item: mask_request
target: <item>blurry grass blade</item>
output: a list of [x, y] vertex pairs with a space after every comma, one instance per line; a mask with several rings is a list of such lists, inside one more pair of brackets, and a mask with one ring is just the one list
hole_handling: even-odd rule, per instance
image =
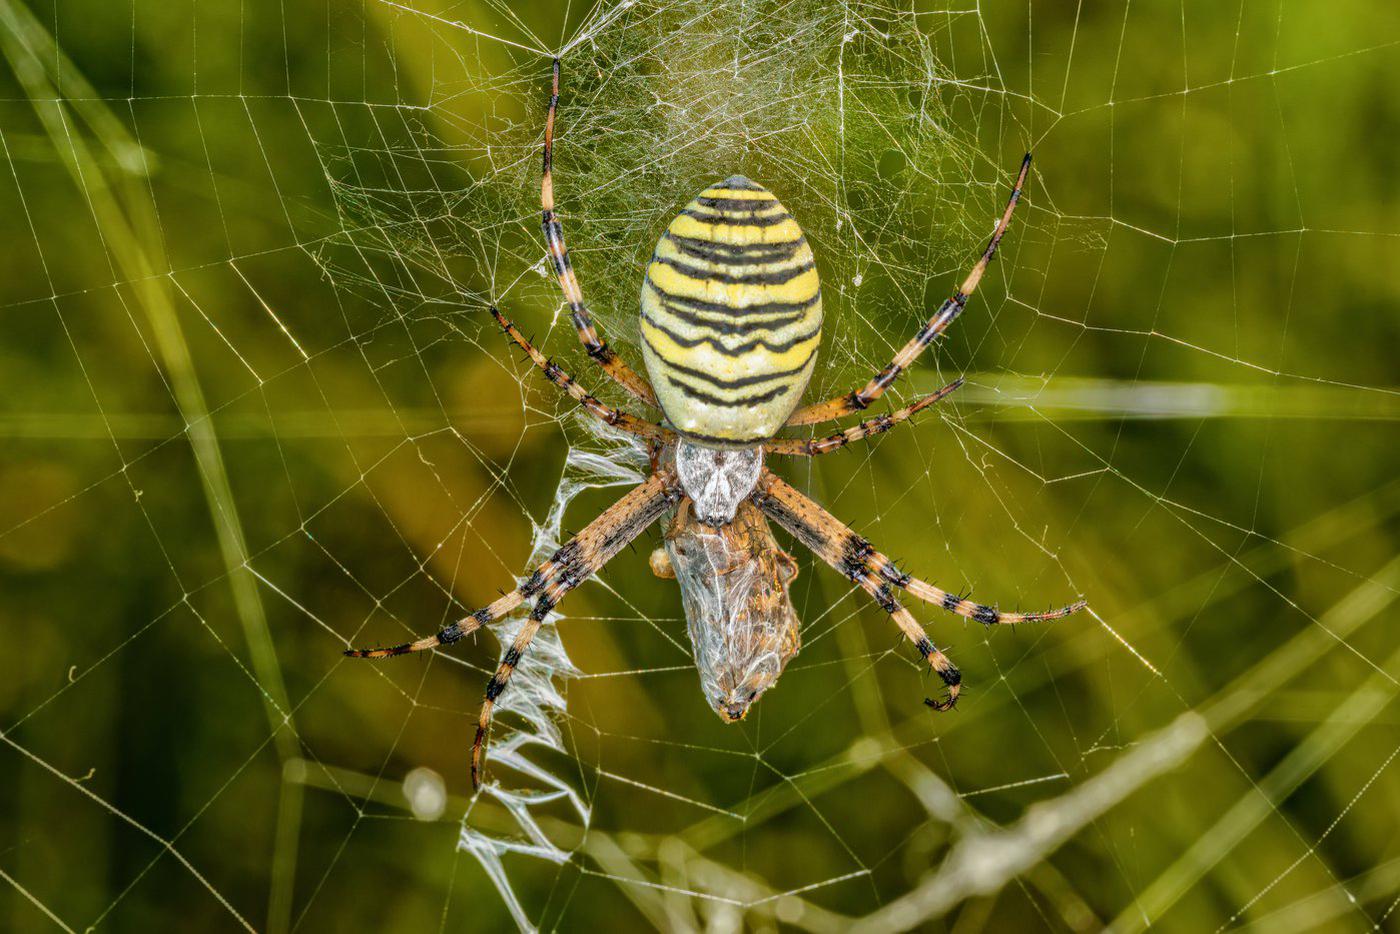
[[[277, 749], [283, 761], [299, 751], [291, 723], [292, 710], [257, 587], [247, 566], [248, 554], [237, 506], [193, 360], [169, 292], [159, 224], [148, 191], [128, 173], [108, 178], [109, 166], [93, 157], [82, 134], [68, 119], [64, 93], [80, 72], [72, 62], [63, 62], [53, 40], [28, 11], [7, 0], [0, 0], [0, 47], [24, 89], [72, 181], [81, 191], [110, 258], [131, 286], [153, 334], [174, 400], [184, 421], [239, 618], [252, 659], [253, 671]], [[91, 88], [83, 85], [81, 113], [95, 137], [120, 164], [141, 151]], [[291, 865], [282, 865], [287, 878], [280, 889], [274, 885], [272, 928], [285, 928], [290, 902], [278, 892], [289, 890]], [[47, 66], [50, 61], [68, 65], [60, 70], [66, 85], [55, 86]]]
[[[1215, 418], [1400, 420], [1400, 390], [1382, 387], [1364, 390], [1322, 383], [1287, 381], [1276, 383], [1219, 383], [1132, 381], [1070, 377], [1039, 378], [1002, 373], [971, 374], [956, 401], [987, 406], [991, 411], [974, 414], [973, 419], [1019, 420], [1121, 418], [1150, 420]], [[934, 374], [918, 381], [920, 386], [935, 384]]]

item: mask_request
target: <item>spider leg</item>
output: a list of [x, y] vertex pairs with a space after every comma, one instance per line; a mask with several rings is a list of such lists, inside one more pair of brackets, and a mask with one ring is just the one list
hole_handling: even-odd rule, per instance
[[810, 549], [865, 590], [894, 621], [949, 690], [947, 698], [939, 701], [925, 699], [925, 703], [937, 710], [949, 710], [956, 704], [961, 685], [961, 674], [952, 661], [937, 648], [914, 616], [895, 599], [888, 586], [862, 570], [854, 573], [843, 565], [839, 557], [843, 538], [854, 536], [853, 532], [820, 507], [765, 469], [751, 498], [761, 510]]
[[948, 689], [948, 697], [938, 700], [925, 698], [924, 703], [935, 710], [942, 711], [950, 710], [956, 705], [962, 682], [960, 671], [949, 658], [934, 645], [923, 628], [909, 611], [894, 598], [887, 588], [877, 586], [868, 580], [858, 582], [877, 602], [884, 611], [891, 617]]
[[[503, 617], [522, 603], [531, 591], [526, 590], [528, 583], [523, 585], [470, 615], [443, 628], [438, 633], [420, 638], [414, 641], [389, 647], [370, 649], [345, 649], [343, 655], [354, 658], [382, 658], [418, 652], [445, 645], [450, 645], [475, 632], [483, 626]], [[552, 562], [546, 562], [536, 573], [541, 575]]]
[[964, 381], [960, 378], [947, 386], [891, 413], [881, 415], [824, 438], [807, 440], [799, 439], [775, 439], [764, 443], [764, 452], [783, 455], [815, 456], [839, 449], [850, 443], [887, 431], [948, 395], [960, 387]]
[[524, 351], [549, 380], [577, 401], [594, 416], [614, 427], [639, 437], [665, 442], [674, 439], [674, 433], [655, 423], [649, 422], [608, 406], [586, 391], [558, 365], [549, 360], [523, 336], [519, 330], [494, 305], [490, 307], [491, 313], [513, 341]]
[[565, 244], [562, 227], [555, 211], [552, 172], [554, 127], [559, 95], [560, 61], [556, 58], [553, 63], [552, 86], [545, 131], [542, 162], [543, 168], [541, 191], [542, 226], [550, 257], [580, 340], [587, 352], [611, 378], [639, 400], [653, 407], [659, 406], [654, 391], [648, 383], [625, 363], [599, 335], [584, 303], [582, 293]]
[[1085, 601], [1042, 613], [1002, 613], [993, 607], [977, 604], [901, 572], [889, 558], [874, 549], [872, 545], [809, 498], [765, 469], [751, 498], [761, 510], [839, 572], [866, 590], [888, 612], [950, 689], [946, 701], [928, 702], [937, 709], [948, 709], [955, 703], [961, 681], [956, 668], [929, 641], [923, 629], [894, 598], [890, 588], [899, 588], [951, 612], [989, 625], [1058, 619], [1085, 607]]
[[953, 323], [980, 282], [1006, 231], [1025, 184], [1031, 161], [1031, 153], [1026, 153], [1004, 211], [983, 254], [956, 292], [944, 302], [921, 330], [897, 353], [892, 361], [862, 388], [845, 395], [801, 408], [788, 419], [786, 426], [807, 425], [840, 418], [866, 409], [872, 401], [880, 397], [905, 369], [909, 367], [932, 341]]
[[375, 658], [415, 652], [455, 642], [532, 598], [536, 601], [521, 631], [503, 657], [486, 690], [472, 753], [472, 787], [479, 787], [482, 757], [494, 706], [546, 616], [566, 594], [593, 575], [656, 520], [680, 494], [675, 474], [670, 471], [655, 473], [611, 506], [537, 568], [524, 584], [478, 612], [432, 636], [387, 649], [349, 650], [344, 654], [352, 657]]

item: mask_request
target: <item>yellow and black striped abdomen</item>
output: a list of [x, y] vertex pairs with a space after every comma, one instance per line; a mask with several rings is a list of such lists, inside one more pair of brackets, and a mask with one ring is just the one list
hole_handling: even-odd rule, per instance
[[696, 441], [717, 445], [747, 445], [773, 436], [798, 404], [814, 367], [822, 320], [819, 280], [811, 250], [795, 220], [767, 189], [737, 175], [702, 192], [674, 220], [658, 242], [640, 296], [644, 361], [664, 413], [678, 431]]

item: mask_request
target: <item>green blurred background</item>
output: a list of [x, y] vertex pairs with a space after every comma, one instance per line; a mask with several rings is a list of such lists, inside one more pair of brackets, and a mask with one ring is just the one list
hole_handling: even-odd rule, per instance
[[[1400, 679], [1397, 445], [1400, 260], [1400, 6], [1376, 3], [1193, 2], [955, 5], [792, 2], [464, 3], [0, 2], [0, 622], [0, 928], [509, 930], [522, 917], [541, 927], [793, 928], [1070, 929], [1400, 930]], [[562, 750], [530, 754], [580, 800], [471, 796], [466, 762], [479, 696], [500, 649], [492, 638], [378, 667], [341, 658], [346, 645], [396, 642], [484, 604], [522, 572], [571, 454], [608, 450], [501, 341], [484, 310], [495, 299], [589, 386], [602, 387], [559, 312], [537, 233], [538, 155], [550, 54], [562, 49], [566, 76], [557, 182], [574, 258], [601, 323], [635, 364], [635, 294], [651, 245], [674, 211], [705, 184], [737, 170], [770, 183], [809, 231], [826, 287], [828, 345], [814, 392], [839, 393], [884, 364], [977, 255], [1023, 150], [1035, 147], [1035, 173], [1001, 257], [951, 337], [904, 381], [905, 394], [968, 374], [969, 386], [915, 426], [783, 473], [919, 575], [1009, 608], [1089, 599], [1092, 611], [1059, 624], [990, 632], [915, 604], [915, 612], [964, 669], [968, 689], [957, 713], [934, 717], [920, 702], [933, 688], [887, 618], [805, 554], [793, 595], [805, 620], [803, 654], [741, 727], [721, 725], [697, 691], [675, 587], [647, 573], [652, 532], [563, 605], [562, 641], [583, 676], [563, 681]], [[563, 859], [506, 851], [495, 882], [458, 838], [526, 843], [525, 813]], [[575, 531], [620, 493], [583, 490], [563, 518]], [[502, 789], [546, 789], [540, 778], [495, 766]]]

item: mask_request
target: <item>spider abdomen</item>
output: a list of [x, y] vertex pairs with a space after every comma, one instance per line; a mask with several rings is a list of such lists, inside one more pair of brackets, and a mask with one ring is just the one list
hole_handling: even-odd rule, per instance
[[819, 280], [812, 252], [796, 222], [769, 190], [736, 175], [702, 192], [676, 217], [659, 240], [641, 291], [641, 327], [644, 359], [662, 409], [677, 431], [699, 442], [720, 445], [747, 445], [772, 437], [796, 407], [811, 375], [820, 341], [822, 316]]

